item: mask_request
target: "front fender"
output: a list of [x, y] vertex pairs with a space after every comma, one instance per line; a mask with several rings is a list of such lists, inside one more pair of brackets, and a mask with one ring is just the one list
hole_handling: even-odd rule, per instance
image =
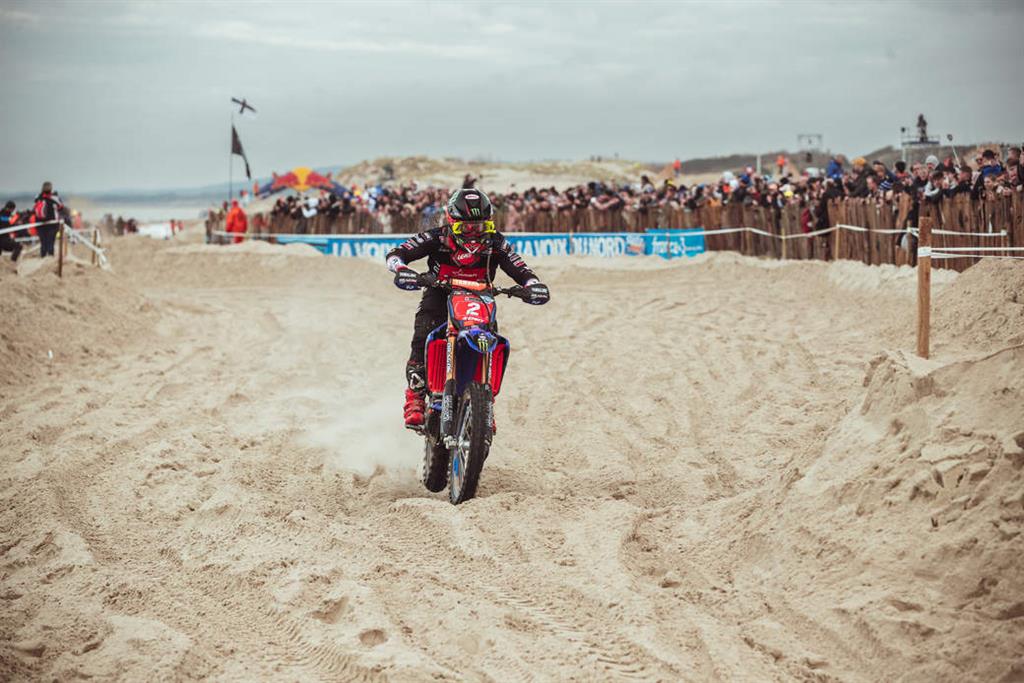
[[484, 328], [480, 327], [462, 331], [458, 334], [456, 344], [456, 373], [457, 391], [460, 396], [471, 381], [480, 381], [480, 371], [481, 357], [487, 353], [492, 353], [492, 390], [498, 390], [509, 357], [510, 345], [507, 339]]
[[465, 343], [470, 348], [478, 353], [484, 353], [493, 349], [498, 342], [497, 336], [485, 328], [475, 326], [471, 328], [463, 330], [458, 333], [458, 340]]

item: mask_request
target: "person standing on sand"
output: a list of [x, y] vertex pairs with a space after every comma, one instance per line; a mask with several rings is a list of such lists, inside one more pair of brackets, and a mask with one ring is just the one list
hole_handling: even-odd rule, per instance
[[216, 221], [214, 212], [212, 209], [207, 211], [206, 217], [204, 221], [206, 244], [210, 244], [213, 243], [212, 236], [212, 232]]
[[55, 239], [59, 229], [59, 220], [64, 207], [58, 195], [53, 189], [52, 183], [48, 181], [43, 183], [40, 194], [35, 198], [34, 211], [36, 222], [36, 227], [40, 240], [40, 257], [55, 256], [54, 248]]
[[[12, 253], [11, 261], [17, 261], [22, 249], [22, 245], [13, 238], [16, 233], [5, 233], [0, 235], [0, 253], [7, 251]], [[9, 228], [17, 222], [17, 215], [13, 212], [17, 205], [12, 201], [8, 201], [0, 212], [0, 230], [4, 230]]]
[[238, 200], [232, 200], [231, 204], [231, 208], [227, 215], [225, 230], [236, 235], [233, 239], [234, 244], [242, 243], [243, 237], [240, 236], [247, 231], [248, 224], [247, 217], [243, 209], [239, 205]]

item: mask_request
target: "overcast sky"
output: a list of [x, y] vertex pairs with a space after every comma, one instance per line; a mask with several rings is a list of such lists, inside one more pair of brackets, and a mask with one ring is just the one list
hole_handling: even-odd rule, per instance
[[953, 132], [960, 141], [1023, 139], [1024, 2], [899, 2], [605, 3], [341, 3], [21, 2], [0, 1], [0, 118], [0, 189], [32, 189], [45, 178], [70, 191], [194, 186], [227, 180], [231, 96], [247, 97], [259, 110], [259, 119], [237, 124], [255, 174], [305, 165], [345, 164], [385, 155], [482, 156], [507, 160], [582, 158], [598, 153], [648, 161], [795, 147], [797, 132], [820, 132], [832, 150], [857, 154], [898, 141], [900, 125], [912, 126], [918, 112], [925, 112], [935, 133]]

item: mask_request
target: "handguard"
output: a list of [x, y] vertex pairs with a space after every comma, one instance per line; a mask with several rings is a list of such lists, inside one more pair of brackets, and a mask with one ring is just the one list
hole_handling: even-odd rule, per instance
[[420, 289], [419, 278], [419, 274], [409, 268], [405, 267], [396, 271], [394, 279], [394, 283], [398, 288], [409, 291], [414, 291]]
[[547, 303], [550, 298], [550, 293], [548, 287], [541, 283], [534, 283], [528, 285], [523, 288], [523, 300], [528, 303], [534, 305], [542, 305]]

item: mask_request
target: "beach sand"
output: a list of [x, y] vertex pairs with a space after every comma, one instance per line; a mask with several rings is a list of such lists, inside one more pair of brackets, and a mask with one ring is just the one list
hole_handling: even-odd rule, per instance
[[203, 246], [194, 228], [181, 243], [130, 237], [111, 241], [111, 273], [72, 262], [61, 282], [47, 268], [0, 271], [0, 459], [0, 680], [425, 680], [1018, 681], [1024, 675], [1024, 266], [988, 261], [959, 276], [936, 274], [932, 360], [914, 357], [915, 272], [849, 263], [773, 262], [717, 253], [689, 261], [545, 259], [532, 264], [551, 287], [552, 302], [540, 308], [502, 299], [498, 314], [513, 351], [496, 411], [498, 430], [476, 499], [455, 508], [417, 483], [422, 442], [401, 427], [403, 372], [417, 296], [396, 290], [381, 263], [323, 257], [302, 246]]

